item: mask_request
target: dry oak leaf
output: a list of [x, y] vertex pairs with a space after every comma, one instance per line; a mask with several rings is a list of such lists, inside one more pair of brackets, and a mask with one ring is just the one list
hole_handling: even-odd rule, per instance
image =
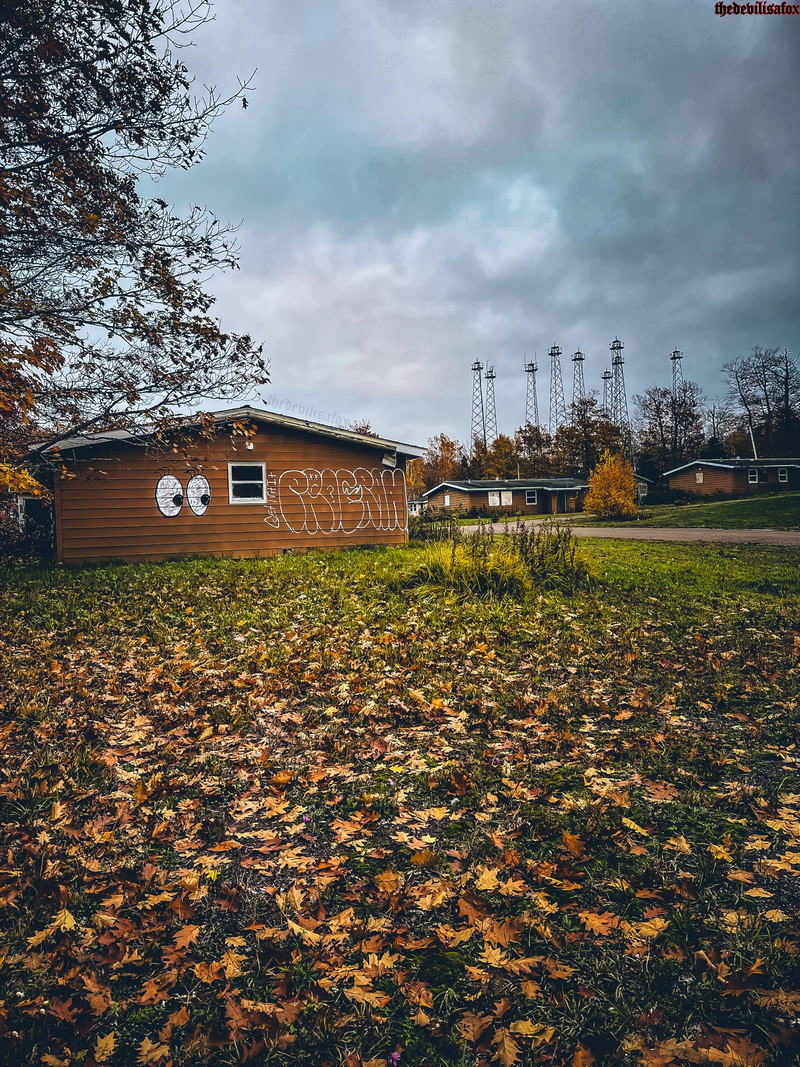
[[530, 1020], [517, 1020], [511, 1024], [509, 1028], [512, 1033], [533, 1039], [534, 1046], [549, 1043], [555, 1035], [555, 1028], [532, 1023]]
[[544, 960], [544, 966], [551, 978], [560, 979], [569, 979], [577, 972], [576, 968], [566, 964], [556, 959], [550, 958]]
[[492, 1044], [496, 1045], [496, 1050], [493, 1059], [499, 1062], [505, 1067], [512, 1067], [518, 1060], [521, 1052], [520, 1048], [513, 1039], [509, 1030], [503, 1027], [498, 1029], [492, 1039]]
[[114, 1052], [116, 1044], [116, 1034], [112, 1032], [104, 1036], [98, 1037], [93, 1050], [93, 1055], [96, 1061], [100, 1063], [106, 1062], [110, 1059]]
[[398, 891], [403, 883], [403, 877], [396, 872], [389, 870], [374, 876], [374, 881], [378, 888], [381, 892], [390, 893]]
[[472, 1043], [476, 1043], [480, 1038], [483, 1033], [493, 1020], [491, 1016], [481, 1016], [468, 1012], [463, 1015], [457, 1026], [458, 1031], [464, 1038]]
[[658, 937], [669, 925], [669, 921], [662, 918], [654, 918], [648, 921], [632, 924], [628, 923], [624, 924], [626, 933], [637, 939], [648, 940], [652, 940]]
[[577, 858], [583, 856], [585, 852], [585, 846], [583, 841], [576, 835], [564, 831], [562, 834], [562, 842], [567, 852]]
[[581, 911], [578, 914], [580, 920], [587, 930], [595, 934], [602, 936], [609, 936], [620, 924], [620, 917], [612, 912], [601, 912]]
[[149, 1037], [145, 1037], [139, 1047], [137, 1059], [140, 1064], [153, 1064], [169, 1058], [170, 1052], [169, 1047], [165, 1045], [152, 1042]]
[[579, 1043], [573, 1057], [571, 1067], [593, 1067], [597, 1062], [596, 1058], [589, 1048]]

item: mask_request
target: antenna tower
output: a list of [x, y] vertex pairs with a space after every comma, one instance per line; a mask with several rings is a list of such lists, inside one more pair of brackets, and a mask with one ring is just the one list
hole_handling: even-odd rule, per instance
[[525, 409], [525, 424], [529, 425], [539, 426], [538, 400], [536, 376], [538, 369], [538, 365], [535, 359], [525, 363], [524, 367], [527, 377]]
[[585, 396], [584, 369], [583, 367], [585, 356], [579, 348], [572, 356], [573, 368], [572, 411], [573, 423], [577, 416], [578, 405], [582, 402]]
[[487, 447], [491, 446], [497, 437], [497, 420], [495, 400], [495, 387], [496, 373], [493, 365], [488, 365], [485, 375], [486, 385], [485, 424], [485, 431], [486, 435], [485, 442]]
[[476, 360], [472, 365], [471, 369], [473, 373], [470, 450], [472, 450], [476, 441], [481, 441], [485, 446], [486, 440], [486, 423], [484, 403], [482, 378], [483, 364]]
[[549, 349], [550, 363], [550, 407], [549, 430], [550, 434], [554, 434], [561, 427], [567, 425], [566, 407], [564, 393], [560, 358], [562, 353], [561, 348], [555, 344]]
[[601, 379], [603, 383], [602, 413], [606, 418], [610, 418], [610, 383], [612, 378], [612, 374], [610, 370], [606, 369], [601, 375]]
[[611, 421], [628, 435], [630, 428], [624, 373], [623, 343], [616, 337], [614, 341], [609, 345], [612, 353], [612, 374], [610, 403], [611, 407]]
[[676, 348], [672, 352], [669, 357], [672, 363], [672, 389], [673, 401], [676, 402], [682, 389], [684, 382], [682, 366], [683, 353]]

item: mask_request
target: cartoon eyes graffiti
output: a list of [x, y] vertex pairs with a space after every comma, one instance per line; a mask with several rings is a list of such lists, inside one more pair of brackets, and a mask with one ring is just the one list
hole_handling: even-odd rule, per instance
[[[178, 515], [184, 502], [184, 489], [178, 478], [173, 475], [164, 475], [157, 482], [155, 493], [156, 503], [161, 513], [167, 517], [174, 517]], [[204, 514], [208, 507], [211, 499], [211, 489], [208, 481], [203, 475], [195, 475], [189, 481], [185, 494], [192, 512], [198, 516]]]
[[208, 481], [203, 475], [195, 475], [189, 481], [187, 487], [187, 497], [190, 508], [196, 515], [200, 515], [204, 514], [208, 507], [211, 499], [211, 489]]
[[160, 478], [156, 486], [155, 496], [157, 505], [162, 514], [168, 517], [174, 517], [180, 512], [184, 498], [183, 488], [179, 480], [174, 475], [166, 475]]

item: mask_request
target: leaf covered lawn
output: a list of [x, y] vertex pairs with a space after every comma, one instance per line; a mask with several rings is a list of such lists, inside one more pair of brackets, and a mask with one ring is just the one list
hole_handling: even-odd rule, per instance
[[798, 745], [798, 555], [790, 550], [586, 543], [595, 585], [585, 594], [467, 604], [430, 589], [406, 592], [397, 578], [416, 550], [339, 553], [256, 562], [207, 561], [66, 571], [9, 570], [2, 575], [3, 761], [0, 792], [0, 1060], [12, 1064], [336, 1064], [358, 1065], [515, 1064], [788, 1064], [796, 1062], [800, 990], [800, 749]]

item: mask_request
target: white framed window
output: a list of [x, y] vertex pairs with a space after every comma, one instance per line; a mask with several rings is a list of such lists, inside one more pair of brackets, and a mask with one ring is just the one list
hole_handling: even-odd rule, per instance
[[538, 494], [536, 489], [527, 489], [526, 492], [526, 505], [538, 505]]
[[262, 504], [266, 502], [266, 491], [265, 464], [257, 462], [229, 462], [228, 467], [229, 501], [232, 504]]
[[752, 484], [757, 483], [759, 479], [758, 472], [757, 468], [748, 468], [748, 483]]
[[788, 483], [788, 468], [778, 468], [778, 483]]
[[513, 505], [513, 491], [501, 491], [501, 506], [505, 507], [509, 507]]
[[500, 493], [497, 491], [488, 491], [488, 507], [500, 507]]
[[444, 506], [448, 508], [451, 504], [451, 495], [449, 494], [445, 494], [444, 497]]
[[703, 470], [697, 470], [695, 473], [695, 479], [697, 484], [702, 484], [704, 481], [704, 474]]

